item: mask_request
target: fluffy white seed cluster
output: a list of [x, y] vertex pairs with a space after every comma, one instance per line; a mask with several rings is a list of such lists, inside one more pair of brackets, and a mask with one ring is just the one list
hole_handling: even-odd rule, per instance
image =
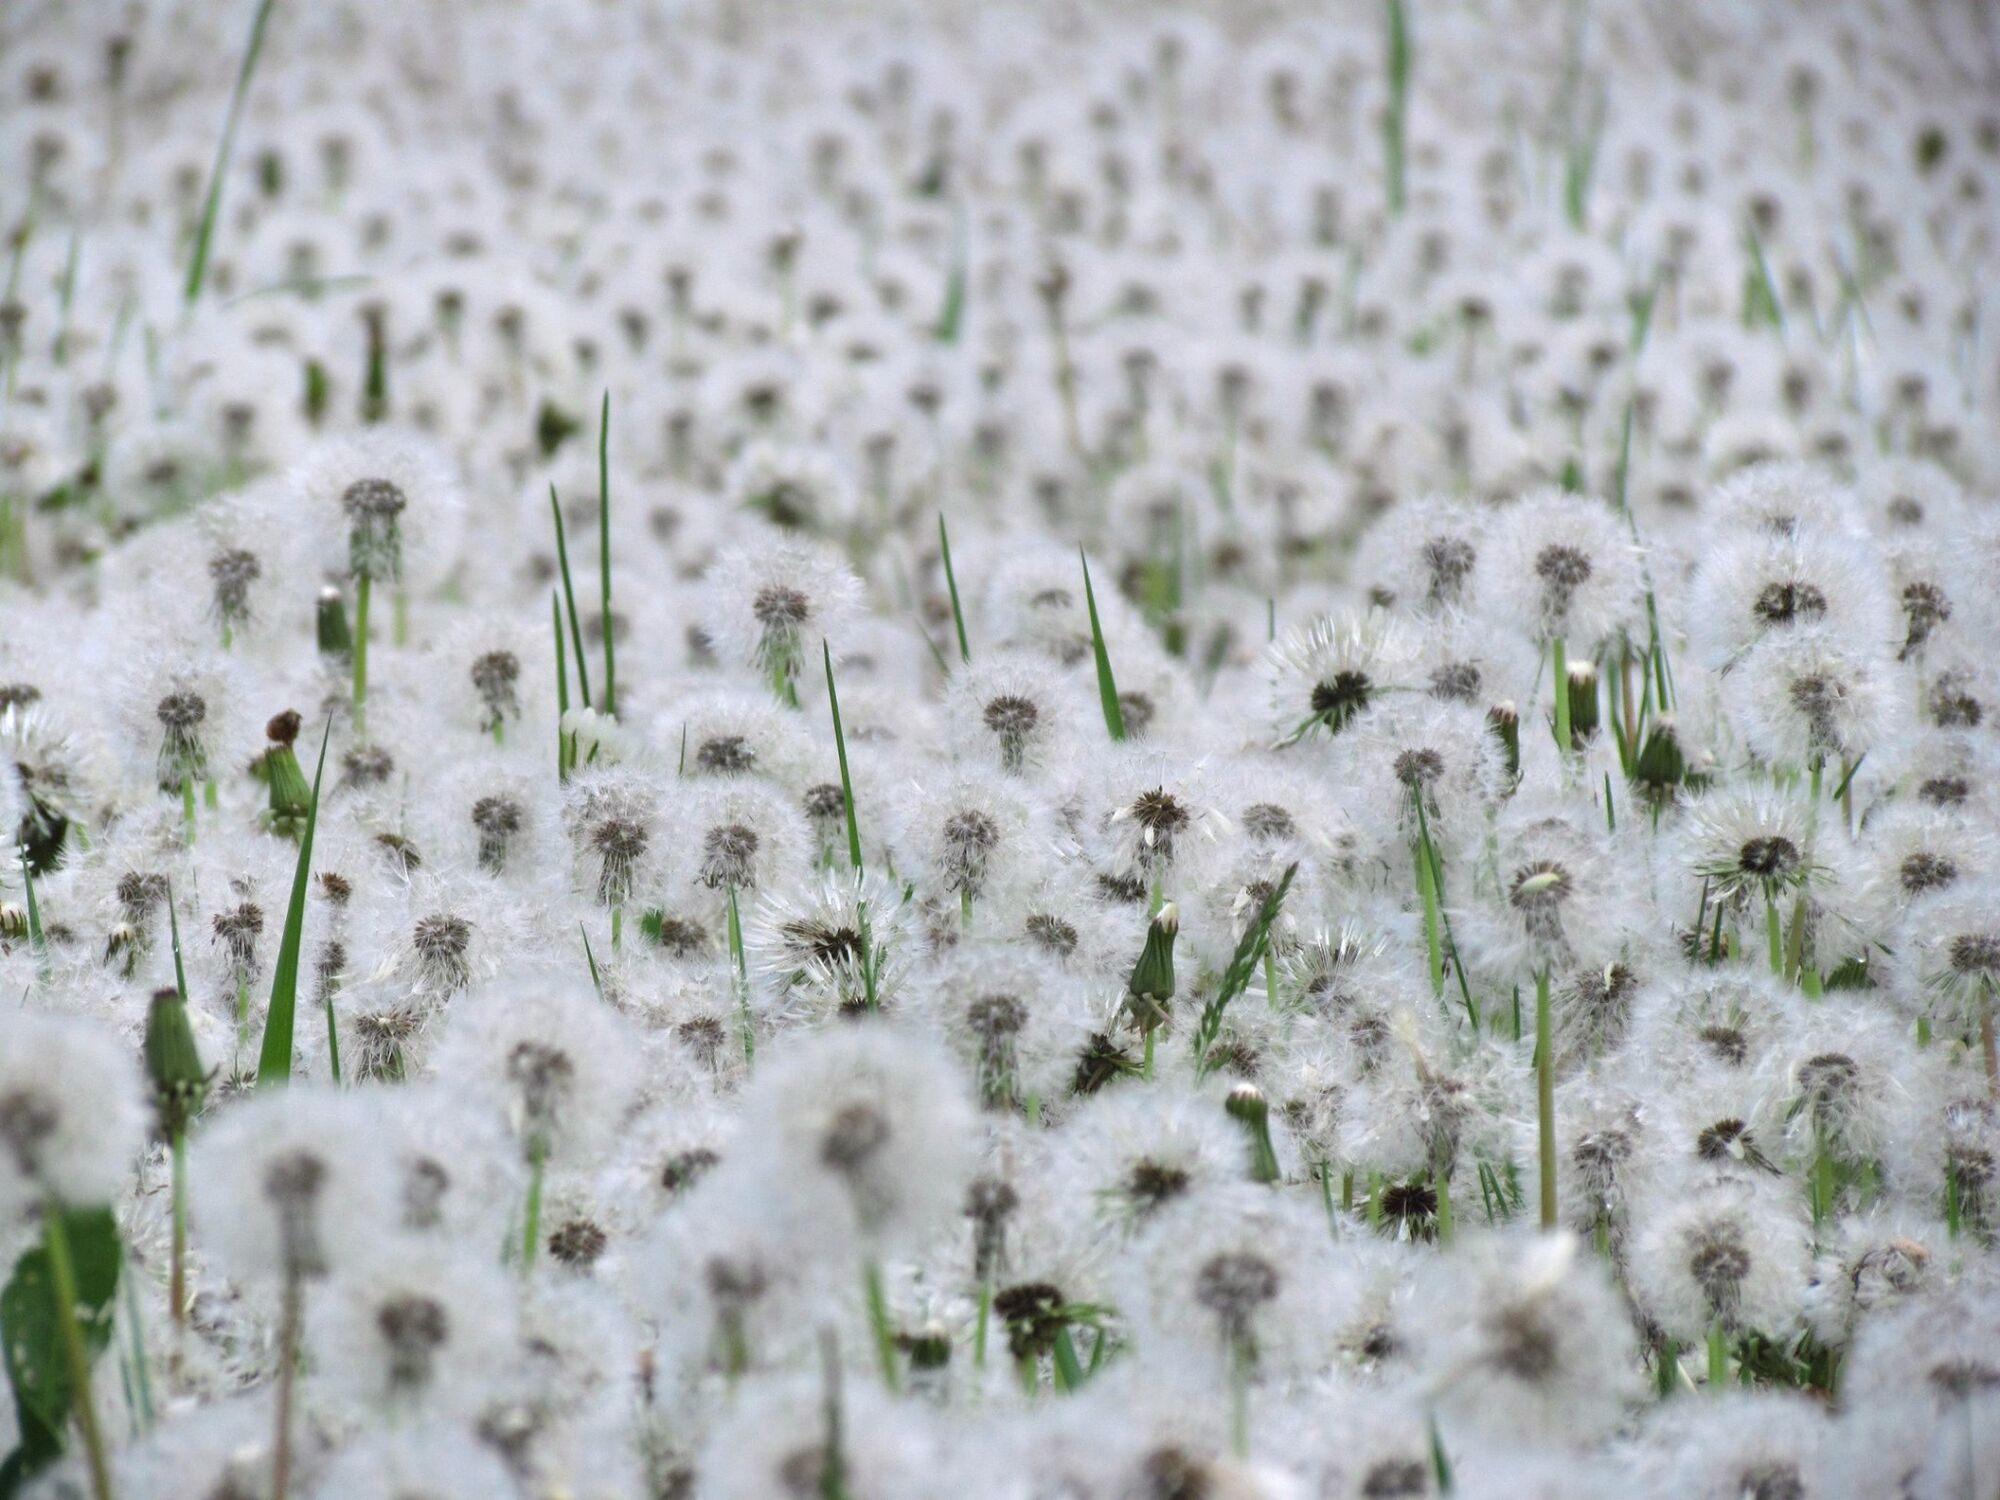
[[[2000, 1484], [2000, 747], [2000, 357], [2000, 57], [1978, 5], [1650, 6], [1217, 7], [1149, 18], [1109, 4], [939, 7], [896, 25], [852, 7], [280, 4], [247, 37], [233, 6], [28, 7], [0, 18], [0, 826], [0, 1331], [17, 1400], [0, 1404], [0, 1495], [247, 1500], [918, 1500], [1960, 1498]], [[114, 1293], [86, 1235], [109, 1206], [124, 1250]], [[80, 1265], [73, 1352], [49, 1267]]]

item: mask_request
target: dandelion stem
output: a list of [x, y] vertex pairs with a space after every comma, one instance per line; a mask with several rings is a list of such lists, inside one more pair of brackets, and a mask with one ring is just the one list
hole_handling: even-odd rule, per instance
[[197, 813], [193, 779], [191, 774], [183, 774], [181, 789], [185, 843], [190, 848], [194, 847], [197, 837]]
[[746, 1065], [754, 1062], [755, 1042], [739, 904], [736, 886], [732, 883], [726, 887], [727, 935], [732, 965], [732, 979], [736, 989], [741, 1020]]
[[175, 1130], [171, 1142], [172, 1190], [172, 1211], [170, 1286], [170, 1312], [176, 1328], [185, 1326], [187, 1315], [186, 1277], [187, 1213], [186, 1135], [184, 1131]]
[[59, 1332], [69, 1367], [74, 1397], [74, 1412], [83, 1443], [95, 1500], [110, 1500], [112, 1493], [110, 1473], [91, 1382], [90, 1358], [75, 1311], [78, 1296], [76, 1271], [62, 1204], [51, 1196], [43, 1208], [44, 1239], [48, 1257]]
[[1545, 967], [1536, 975], [1536, 1004], [1535, 1008], [1537, 1108], [1540, 1190], [1540, 1222], [1544, 1229], [1554, 1228], [1557, 1222], [1556, 1166], [1556, 1143], [1554, 1112], [1554, 1074], [1549, 970]]
[[299, 1350], [304, 1280], [296, 1270], [289, 1270], [285, 1276], [280, 1324], [275, 1422], [271, 1464], [271, 1500], [284, 1500], [288, 1490], [291, 1454], [291, 1419]]
[[352, 692], [354, 725], [357, 733], [366, 733], [366, 701], [368, 681], [368, 650], [372, 585], [371, 575], [365, 569], [357, 576], [352, 658]]
[[1451, 1199], [1449, 1166], [1440, 1160], [1433, 1168], [1432, 1180], [1436, 1198], [1436, 1216], [1439, 1244], [1449, 1245], [1453, 1238], [1455, 1224]]
[[1980, 1026], [1981, 1045], [1990, 1096], [2000, 1101], [2000, 1045], [1996, 1045], [1996, 1028], [1994, 999], [1990, 987], [1982, 996]]
[[847, 1500], [845, 1477], [844, 1430], [838, 1349], [836, 1336], [830, 1327], [820, 1334], [820, 1348], [824, 1397], [824, 1420], [825, 1434], [822, 1446], [823, 1455], [820, 1476], [820, 1500]]
[[1554, 704], [1554, 733], [1560, 754], [1567, 755], [1572, 748], [1572, 735], [1566, 643], [1563, 637], [1554, 637], [1551, 644], [1553, 671]]
[[1710, 1386], [1718, 1391], [1727, 1384], [1729, 1372], [1729, 1340], [1722, 1321], [1718, 1318], [1711, 1324], [1707, 1341], [1708, 1377]]
[[974, 1368], [983, 1372], [986, 1364], [989, 1326], [991, 1317], [993, 1293], [993, 1285], [990, 1278], [980, 1283], [977, 1302], [977, 1318], [974, 1343]]
[[1835, 1161], [1821, 1133], [1816, 1131], [1811, 1184], [1811, 1204], [1815, 1230], [1822, 1228], [1831, 1217], [1836, 1188]]
[[547, 1148], [544, 1139], [538, 1134], [530, 1138], [528, 1145], [528, 1163], [529, 1173], [521, 1248], [523, 1275], [531, 1273], [538, 1248]]
[[885, 1388], [893, 1395], [899, 1392], [900, 1380], [895, 1341], [890, 1325], [887, 1298], [880, 1263], [871, 1258], [864, 1263], [864, 1287], [870, 1323], [876, 1346], [878, 1362]]
[[1230, 1383], [1232, 1450], [1239, 1459], [1247, 1458], [1249, 1450], [1249, 1390], [1253, 1351], [1247, 1336], [1239, 1335], [1231, 1339], [1230, 1360]]
[[1766, 923], [1770, 966], [1773, 974], [1782, 977], [1785, 972], [1785, 964], [1781, 921], [1774, 893], [1767, 893], [1767, 906]]

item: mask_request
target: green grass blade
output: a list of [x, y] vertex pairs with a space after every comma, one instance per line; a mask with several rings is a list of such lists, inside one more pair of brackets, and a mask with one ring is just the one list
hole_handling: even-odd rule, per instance
[[167, 888], [167, 903], [169, 908], [170, 930], [177, 992], [182, 1005], [188, 1004], [188, 990], [183, 961], [183, 953], [173, 892], [169, 884]]
[[1262, 902], [1256, 916], [1242, 936], [1213, 996], [1204, 1008], [1194, 1034], [1194, 1050], [1198, 1075], [1205, 1075], [1210, 1069], [1207, 1053], [1218, 1035], [1228, 1005], [1246, 990], [1258, 969], [1268, 942], [1270, 929], [1297, 873], [1298, 863], [1293, 861], [1285, 870], [1277, 886]]
[[579, 922], [579, 929], [594, 989], [600, 1002], [605, 998], [599, 968], [596, 962], [586, 929]]
[[933, 337], [939, 342], [950, 344], [958, 341], [963, 321], [968, 285], [966, 257], [964, 211], [962, 206], [955, 215], [952, 256], [943, 304], [933, 329]]
[[1125, 741], [1126, 733], [1114, 677], [1102, 631], [1086, 557], [1079, 548], [1079, 556], [1082, 563], [1096, 672], [1103, 716], [1112, 741]]
[[831, 662], [830, 645], [823, 640], [823, 657], [841, 779], [851, 866], [857, 873], [863, 869], [862, 849], [858, 831], [857, 812], [852, 787], [844, 733]]
[[969, 643], [962, 610], [960, 595], [956, 581], [945, 518], [940, 511], [938, 523], [943, 568], [945, 573], [959, 648], [961, 661], [970, 664]]
[[1832, 792], [1830, 800], [1837, 802], [1846, 794], [1855, 776], [1866, 759], [1867, 752], [1863, 752], [1847, 769], [1841, 780]]
[[568, 767], [566, 733], [561, 723], [569, 708], [569, 689], [565, 646], [559, 598], [552, 589], [551, 598], [552, 623], [557, 677], [559, 718], [558, 723], [558, 766], [560, 779], [567, 781]]
[[320, 790], [331, 726], [329, 717], [323, 736], [278, 957], [261, 1049], [257, 1079], [258, 1086], [287, 1084], [291, 1071], [295, 1013], [306, 902]]
[[192, 306], [199, 298], [204, 282], [225, 179], [243, 103], [262, 48], [268, 20], [276, 0], [260, 0], [227, 111], [197, 233], [184, 294], [186, 303]]
[[577, 670], [581, 705], [588, 709], [592, 703], [587, 666], [581, 635], [566, 544], [566, 531], [555, 486], [551, 483], [550, 492], [563, 597]]
[[1412, 51], [1406, 10], [1402, 0], [1386, 0], [1387, 45], [1386, 64], [1389, 98], [1384, 120], [1385, 152], [1388, 204], [1391, 215], [1401, 214], [1406, 201], [1407, 112], [1412, 61]]
[[612, 626], [612, 587], [608, 445], [610, 400], [608, 389], [602, 399], [599, 450], [599, 536], [601, 595], [605, 673], [603, 699], [603, 713], [614, 717], [616, 709], [614, 632]]
[[25, 847], [18, 851], [22, 871], [31, 951], [35, 957], [38, 971], [45, 982], [49, 977], [48, 952], [35, 889], [33, 873]]

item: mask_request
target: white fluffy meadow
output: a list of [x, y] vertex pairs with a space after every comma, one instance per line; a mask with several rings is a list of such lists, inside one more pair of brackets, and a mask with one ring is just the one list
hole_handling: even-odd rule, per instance
[[2000, 670], [2000, 34], [1978, 0], [1360, 0], [1333, 6], [852, 6], [320, 0], [13, 0], [0, 15], [0, 1345], [0, 1500], [1603, 1500], [1991, 1500], [2000, 1495]]

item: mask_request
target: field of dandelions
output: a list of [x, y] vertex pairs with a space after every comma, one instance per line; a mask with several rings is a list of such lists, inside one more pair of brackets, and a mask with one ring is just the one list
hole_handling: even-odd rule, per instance
[[1356, 0], [1336, 6], [840, 5], [14, 0], [0, 14], [0, 1092], [0, 1500], [1399, 1500], [1991, 1500], [2000, 1495], [2000, 836], [2000, 35], [1977, 0], [1664, 5], [1625, 0]]

